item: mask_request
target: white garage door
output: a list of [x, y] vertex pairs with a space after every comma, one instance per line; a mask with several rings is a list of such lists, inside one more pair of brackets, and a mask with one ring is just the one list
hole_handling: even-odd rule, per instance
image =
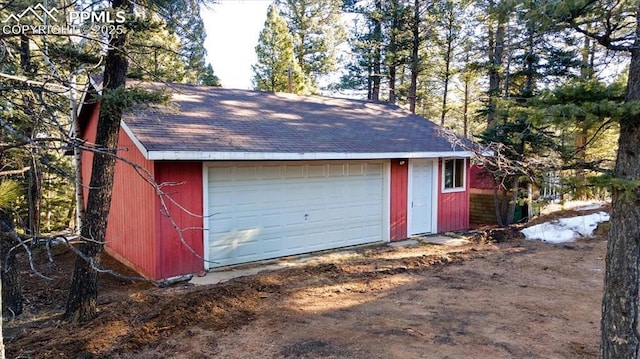
[[349, 162], [270, 164], [233, 164], [208, 167], [208, 253], [209, 267], [216, 267], [334, 248], [374, 242], [383, 240], [385, 191], [384, 186], [384, 163], [355, 161]]

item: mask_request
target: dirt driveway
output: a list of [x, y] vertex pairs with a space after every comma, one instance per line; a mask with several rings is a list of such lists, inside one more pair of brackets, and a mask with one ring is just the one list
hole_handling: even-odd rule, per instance
[[59, 255], [54, 269], [45, 268], [60, 277], [46, 288], [33, 278], [28, 281], [29, 312], [18, 319], [5, 323], [8, 357], [51, 358], [453, 358], [596, 358], [598, 349], [600, 306], [606, 242], [600, 238], [558, 245], [512, 239], [501, 244], [480, 240], [473, 244], [461, 247], [422, 245], [412, 248], [392, 248], [384, 246], [362, 249], [352, 256], [335, 261], [259, 274], [208, 287], [179, 286], [163, 289], [103, 277], [100, 315], [91, 324], [71, 325], [59, 321], [67, 284], [64, 252]]

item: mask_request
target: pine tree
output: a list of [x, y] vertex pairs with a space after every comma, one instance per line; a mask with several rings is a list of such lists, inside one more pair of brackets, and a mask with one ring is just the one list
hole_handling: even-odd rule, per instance
[[150, 10], [154, 11], [157, 15], [165, 21], [169, 33], [178, 36], [181, 45], [178, 53], [183, 63], [185, 71], [185, 77], [184, 82], [191, 83], [198, 83], [199, 80], [207, 70], [205, 58], [207, 53], [204, 44], [206, 33], [200, 11], [201, 0], [183, 0], [179, 1], [165, 0], [152, 0]]
[[192, 79], [186, 67], [186, 64], [180, 53], [182, 46], [180, 40], [176, 34], [169, 31], [166, 24], [163, 20], [152, 14], [148, 17], [156, 18], [150, 22], [148, 31], [131, 32], [129, 42], [129, 57], [130, 65], [127, 76], [130, 78], [155, 81], [178, 82], [188, 82], [195, 83], [195, 79]]
[[630, 55], [623, 115], [618, 117], [620, 129], [616, 162], [609, 184], [612, 192], [612, 205], [608, 240], [602, 309], [600, 358], [637, 358], [640, 350], [640, 336], [638, 332], [638, 318], [640, 267], [640, 221], [640, 207], [638, 203], [640, 196], [640, 157], [638, 153], [640, 146], [640, 113], [637, 108], [640, 101], [640, 26], [640, 6], [637, 1], [567, 1], [560, 2], [548, 2], [549, 14], [580, 34], [588, 36], [609, 50]]
[[285, 92], [289, 91], [289, 82], [291, 85], [291, 92], [300, 94], [308, 92], [304, 75], [299, 65], [295, 60], [293, 42], [285, 21], [280, 16], [275, 8], [272, 4], [268, 9], [267, 16], [264, 27], [259, 36], [258, 44], [255, 48], [258, 60], [257, 64], [252, 65], [252, 69], [254, 73], [253, 83], [256, 90], [279, 92]]
[[489, 87], [487, 93], [487, 105], [486, 110], [487, 126], [492, 126], [497, 120], [497, 102], [501, 95], [503, 78], [501, 71], [503, 66], [504, 56], [505, 38], [506, 24], [511, 11], [510, 5], [500, 1], [492, 0], [488, 0], [486, 6], [487, 51], [487, 68], [489, 80]]
[[399, 96], [399, 91], [396, 90], [396, 86], [403, 74], [400, 70], [409, 61], [413, 44], [413, 34], [409, 25], [414, 21], [412, 7], [401, 1], [393, 0], [385, 3], [382, 14], [383, 16], [383, 23], [388, 40], [384, 47], [384, 63], [386, 63], [389, 93], [388, 101], [392, 103], [396, 102]]
[[376, 2], [363, 4], [357, 1], [348, 7], [347, 11], [355, 15], [347, 41], [350, 50], [345, 61], [343, 74], [337, 84], [332, 86], [338, 90], [365, 92], [367, 100], [380, 100], [380, 85], [383, 75], [381, 70], [382, 66], [382, 42], [383, 38], [382, 27], [382, 1], [374, 1]]
[[336, 58], [339, 45], [345, 41], [345, 32], [341, 24], [340, 18], [342, 1], [337, 0], [277, 0], [276, 4], [293, 37], [294, 53], [299, 66], [309, 82], [315, 88], [318, 84], [319, 78], [337, 69], [337, 62]]
[[[534, 158], [550, 157], [558, 148], [554, 132], [541, 118], [545, 109], [536, 105], [536, 99], [545, 84], [571, 79], [580, 67], [579, 61], [570, 61], [578, 58], [570, 41], [564, 44], [558, 37], [559, 29], [549, 22], [541, 20], [539, 3], [535, 1], [522, 1], [517, 7], [510, 3], [495, 4], [492, 0], [487, 10], [496, 17], [497, 21], [489, 21], [488, 29], [494, 28], [493, 45], [489, 50], [491, 60], [487, 67], [489, 82], [488, 102], [485, 108], [488, 124], [487, 130], [480, 136], [485, 143], [499, 143], [509, 148], [507, 157], [513, 161], [530, 164]], [[522, 196], [518, 193], [529, 191], [531, 182], [542, 167], [529, 165], [505, 173], [493, 170], [496, 186], [501, 188], [503, 193], [494, 200], [504, 203], [496, 206], [497, 217], [501, 225], [509, 225], [513, 222], [516, 203]]]
[[610, 172], [613, 167], [615, 156], [614, 139], [617, 134], [617, 124], [615, 119], [621, 116], [623, 111], [620, 106], [624, 97], [624, 86], [619, 81], [608, 85], [596, 78], [586, 79], [579, 77], [544, 92], [536, 100], [535, 106], [544, 109], [544, 122], [553, 126], [557, 129], [559, 139], [557, 147], [562, 162], [558, 166], [565, 175], [563, 183], [573, 198], [585, 199], [597, 189], [590, 184], [604, 173]]
[[23, 310], [21, 285], [18, 274], [18, 267], [16, 259], [16, 251], [11, 249], [19, 245], [15, 238], [15, 233], [13, 215], [13, 210], [21, 191], [17, 182], [4, 180], [0, 182], [0, 253], [1, 257], [0, 262], [2, 266], [1, 277], [2, 286], [1, 291], [2, 315], [6, 314], [17, 315], [21, 314]]
[[[33, 245], [38, 245], [38, 232], [44, 223], [52, 230], [65, 228], [71, 215], [69, 206], [66, 211], [58, 207], [70, 205], [69, 190], [58, 191], [56, 187], [67, 187], [73, 172], [68, 159], [61, 152], [70, 148], [79, 153], [79, 142], [70, 132], [69, 106], [70, 96], [84, 87], [84, 83], [77, 84], [77, 80], [100, 71], [99, 66], [104, 66], [100, 113], [95, 144], [97, 151], [94, 157], [93, 172], [88, 191], [87, 212], [81, 234], [85, 241], [78, 248], [83, 255], [76, 261], [65, 314], [66, 319], [83, 321], [92, 318], [96, 313], [97, 281], [97, 270], [105, 241], [106, 222], [108, 217], [111, 187], [121, 114], [134, 103], [157, 101], [159, 96], [124, 88], [128, 65], [126, 37], [149, 29], [149, 23], [133, 14], [133, 3], [127, 0], [114, 0], [109, 2], [86, 3], [74, 3], [68, 9], [76, 9], [87, 4], [83, 11], [110, 11], [105, 6], [115, 8], [127, 14], [123, 33], [117, 32], [110, 37], [100, 31], [87, 30], [78, 36], [50, 34], [33, 34], [27, 31], [17, 36], [4, 36], [2, 42], [4, 51], [0, 51], [0, 136], [0, 180], [12, 179], [22, 183], [21, 189], [27, 193], [19, 198], [13, 210], [18, 218], [33, 218], [29, 221], [30, 231], [24, 231]], [[9, 13], [18, 15], [33, 4], [23, 1], [15, 1], [0, 9], [1, 18], [5, 19]], [[20, 19], [21, 23], [42, 24], [42, 18], [27, 13]], [[157, 3], [150, 1], [137, 4], [137, 11], [155, 11]], [[19, 284], [8, 279], [4, 292], [19, 292]], [[31, 246], [17, 246], [3, 240], [2, 248], [6, 250], [8, 244], [15, 249], [30, 251]], [[38, 211], [48, 216], [58, 213], [60, 218], [55, 221], [42, 221]], [[159, 56], [152, 67], [159, 70], [165, 58]], [[23, 204], [25, 197], [38, 199], [38, 203]], [[3, 233], [10, 226], [4, 216]], [[63, 25], [64, 17], [60, 15], [58, 25]], [[90, 144], [85, 143], [84, 150], [89, 151]], [[17, 229], [24, 224], [16, 221]], [[72, 106], [73, 114], [78, 109]]]
[[205, 62], [206, 51], [203, 46], [206, 35], [197, 2], [189, 0], [184, 1], [161, 1], [150, 3], [146, 11], [147, 22], [143, 31], [131, 32], [129, 50], [130, 66], [128, 77], [139, 79], [196, 84], [201, 84], [204, 79], [215, 86], [221, 86], [213, 81], [211, 65]]
[[[78, 257], [75, 263], [64, 315], [65, 319], [76, 322], [83, 322], [92, 319], [97, 314], [98, 272], [95, 265], [100, 263], [101, 256], [106, 238], [107, 222], [110, 208], [116, 159], [108, 154], [117, 148], [121, 120], [126, 100], [124, 92], [128, 67], [128, 60], [126, 54], [127, 32], [112, 37], [109, 42], [109, 49], [106, 56], [104, 74], [104, 85], [102, 91], [102, 99], [96, 131], [95, 145], [99, 148], [104, 149], [104, 153], [100, 152], [95, 153], [92, 165], [92, 171], [86, 206], [86, 220], [81, 229], [81, 237], [88, 239], [80, 245], [79, 249], [83, 257]], [[112, 8], [123, 8], [129, 16], [133, 13], [133, 4], [127, 0], [112, 0], [111, 4]]]
[[220, 87], [221, 86], [220, 79], [216, 76], [212, 67], [211, 64], [207, 64], [204, 73], [202, 73], [198, 81], [199, 84], [206, 86]]
[[436, 35], [436, 39], [443, 64], [441, 75], [443, 85], [442, 96], [442, 102], [440, 114], [440, 125], [444, 127], [451, 105], [448, 103], [450, 86], [455, 74], [455, 58], [456, 52], [463, 34], [462, 29], [466, 5], [464, 1], [444, 0], [435, 3], [434, 9], [436, 12], [437, 25], [442, 30]]
[[[109, 215], [117, 157], [116, 157], [122, 114], [131, 110], [134, 104], [141, 103], [160, 102], [165, 99], [161, 94], [134, 88], [126, 89], [126, 77], [129, 64], [127, 53], [129, 49], [129, 36], [132, 31], [123, 31], [110, 37], [104, 63], [103, 78], [95, 139], [95, 147], [98, 151], [94, 153], [86, 203], [85, 218], [80, 230], [80, 236], [84, 240], [78, 247], [79, 254], [75, 263], [65, 310], [63, 316], [67, 321], [80, 322], [91, 320], [97, 313], [98, 275], [102, 255], [106, 241], [107, 222]], [[124, 11], [127, 21], [125, 25], [130, 30], [143, 25], [134, 20], [134, 3], [129, 0], [111, 0], [109, 8]]]

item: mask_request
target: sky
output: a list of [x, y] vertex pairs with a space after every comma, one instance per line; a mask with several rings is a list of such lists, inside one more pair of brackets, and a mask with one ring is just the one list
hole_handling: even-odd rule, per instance
[[205, 47], [207, 51], [207, 61], [211, 64], [216, 75], [220, 78], [222, 86], [227, 88], [252, 89], [251, 80], [252, 74], [251, 65], [257, 62], [255, 50], [260, 32], [263, 28], [268, 6], [273, 2], [269, 0], [220, 0], [206, 8], [202, 9], [201, 15], [203, 19], [207, 36], [205, 42]]

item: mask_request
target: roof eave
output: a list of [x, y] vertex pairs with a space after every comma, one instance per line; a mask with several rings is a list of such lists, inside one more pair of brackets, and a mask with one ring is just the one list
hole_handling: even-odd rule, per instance
[[172, 160], [195, 161], [221, 161], [225, 160], [244, 161], [251, 160], [255, 161], [262, 160], [346, 160], [383, 159], [426, 158], [457, 157], [471, 157], [472, 153], [468, 151], [455, 151], [418, 152], [395, 152], [355, 153], [333, 152], [288, 153], [280, 152], [218, 152], [196, 151], [146, 151], [145, 156], [148, 160]]

